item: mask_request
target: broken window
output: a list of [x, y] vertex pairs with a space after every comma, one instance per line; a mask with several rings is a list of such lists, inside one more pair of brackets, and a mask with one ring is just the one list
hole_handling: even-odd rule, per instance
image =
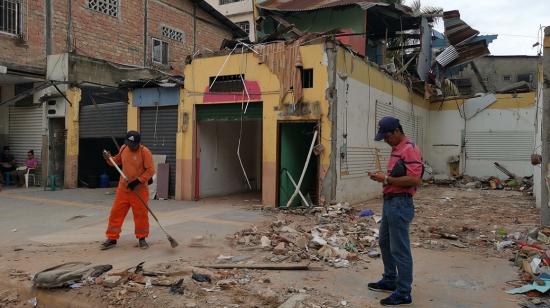
[[532, 82], [532, 74], [528, 74], [530, 73], [526, 74], [518, 74], [517, 77], [517, 82], [519, 82], [524, 81], [529, 83]]
[[512, 76], [510, 75], [503, 75], [503, 80], [506, 81], [510, 81], [512, 80]]
[[219, 3], [221, 5], [229, 4], [243, 1], [245, 0], [220, 0]]
[[248, 34], [250, 33], [250, 23], [249, 21], [245, 21], [243, 22], [236, 22], [235, 24], [241, 28], [242, 30]]
[[119, 0], [87, 0], [86, 2], [86, 6], [87, 8], [104, 14], [110, 16], [115, 17], [119, 17]]
[[9, 34], [18, 35], [22, 34], [22, 15], [21, 0], [0, 0], [0, 32], [9, 33]]
[[209, 81], [210, 87], [210, 92], [240, 92], [244, 91], [243, 80], [245, 80], [245, 76], [237, 74], [238, 75], [225, 75], [216, 77], [214, 76], [210, 77]]
[[451, 80], [456, 86], [458, 88], [461, 95], [470, 95], [472, 91], [472, 83], [470, 78], [458, 78], [454, 79], [451, 79]]
[[160, 40], [158, 39], [153, 38], [152, 41], [153, 44], [152, 49], [152, 57], [153, 63], [168, 65], [168, 43]]
[[313, 69], [301, 69], [302, 73], [301, 78], [302, 76], [302, 88], [313, 88]]

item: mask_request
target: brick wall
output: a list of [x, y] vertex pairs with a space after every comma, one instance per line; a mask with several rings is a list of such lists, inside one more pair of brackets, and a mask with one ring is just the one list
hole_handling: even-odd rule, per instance
[[46, 65], [45, 42], [44, 28], [45, 22], [45, 8], [44, 1], [37, 1], [27, 0], [22, 3], [28, 6], [28, 12], [25, 17], [23, 25], [24, 37], [23, 41], [12, 35], [0, 33], [0, 63], [6, 64], [11, 63], [22, 66], [28, 66], [41, 69], [45, 69]]
[[[182, 72], [185, 58], [193, 50], [193, 5], [190, 0], [149, 0], [148, 19], [148, 36], [146, 48], [143, 41], [144, 25], [144, 0], [120, 0], [119, 17], [114, 17], [86, 8], [87, 0], [72, 0], [72, 38], [71, 43], [72, 51], [78, 54], [123, 64], [143, 66], [144, 47], [147, 53], [146, 64], [151, 65], [152, 38], [157, 38], [169, 43], [169, 62], [172, 69], [171, 73], [178, 74]], [[22, 46], [15, 37], [0, 34], [0, 62], [46, 68], [45, 1], [26, 0], [29, 6], [25, 24], [28, 28], [27, 34], [28, 38], [26, 46]], [[218, 50], [223, 39], [232, 37], [230, 32], [217, 20], [204, 11], [197, 9], [197, 47]], [[67, 53], [67, 41], [68, 5], [67, 0], [52, 0], [52, 54]], [[185, 38], [182, 43], [162, 36], [161, 28], [162, 24], [183, 31]], [[170, 70], [169, 66], [160, 68]]]

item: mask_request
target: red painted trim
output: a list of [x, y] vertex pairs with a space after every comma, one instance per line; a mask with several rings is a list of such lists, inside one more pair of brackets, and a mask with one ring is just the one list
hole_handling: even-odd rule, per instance
[[[239, 92], [226, 92], [222, 93], [216, 92], [210, 92], [208, 85], [204, 92], [203, 99], [203, 103], [232, 103], [236, 102], [247, 101], [248, 98], [245, 91]], [[245, 85], [249, 96], [251, 101], [261, 101], [261, 89], [257, 81], [251, 81], [245, 80]]]

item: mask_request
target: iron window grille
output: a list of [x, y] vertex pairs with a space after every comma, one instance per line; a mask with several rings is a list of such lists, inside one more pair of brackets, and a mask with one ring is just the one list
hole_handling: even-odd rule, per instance
[[219, 4], [222, 5], [234, 3], [243, 1], [245, 0], [219, 0]]
[[119, 0], [87, 0], [86, 2], [86, 6], [87, 8], [104, 14], [110, 16], [115, 17], [119, 17]]
[[161, 29], [162, 35], [167, 38], [178, 42], [184, 42], [184, 34], [182, 31], [166, 26], [162, 26]]
[[245, 22], [240, 22], [234, 23], [238, 26], [245, 32], [248, 34], [250, 33], [250, 22], [248, 21], [243, 21]]
[[18, 36], [21, 36], [23, 33], [23, 6], [21, 0], [0, 0], [0, 32], [6, 33]]
[[216, 77], [212, 75], [209, 79], [210, 88], [210, 92], [240, 92], [244, 91], [243, 80], [246, 80], [245, 75], [236, 75], [224, 75]]

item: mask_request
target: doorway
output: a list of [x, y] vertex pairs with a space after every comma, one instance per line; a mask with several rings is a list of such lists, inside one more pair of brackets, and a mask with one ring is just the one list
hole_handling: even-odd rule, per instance
[[[278, 141], [278, 201], [279, 207], [286, 207], [288, 202], [295, 190], [295, 186], [292, 180], [298, 184], [308, 155], [314, 133], [318, 126], [318, 122], [280, 122], [278, 129], [279, 140]], [[318, 155], [312, 154], [300, 187], [300, 191], [308, 202], [308, 204], [317, 204], [319, 199], [319, 189], [318, 174], [319, 162]], [[293, 207], [300, 206], [303, 202], [302, 198], [298, 195], [289, 206]]]

